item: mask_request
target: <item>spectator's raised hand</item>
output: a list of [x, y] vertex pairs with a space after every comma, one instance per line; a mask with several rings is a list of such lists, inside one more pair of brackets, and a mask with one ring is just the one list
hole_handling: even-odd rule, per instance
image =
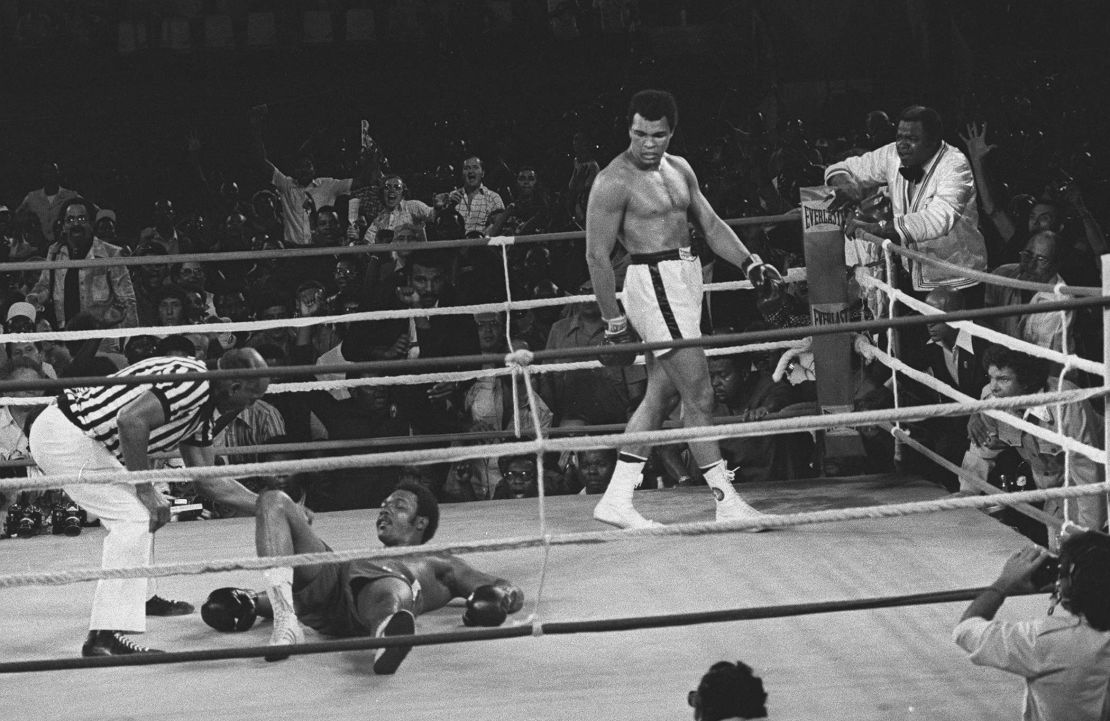
[[986, 143], [987, 122], [979, 123], [971, 122], [966, 127], [967, 135], [960, 134], [961, 139], [963, 140], [967, 148], [968, 154], [972, 159], [980, 160], [998, 146]]
[[197, 153], [201, 150], [202, 146], [199, 136], [196, 130], [191, 130], [186, 137], [186, 149], [189, 154]]
[[321, 314], [323, 307], [323, 291], [317, 288], [313, 288], [297, 295], [296, 302], [296, 313], [298, 317], [308, 317]]

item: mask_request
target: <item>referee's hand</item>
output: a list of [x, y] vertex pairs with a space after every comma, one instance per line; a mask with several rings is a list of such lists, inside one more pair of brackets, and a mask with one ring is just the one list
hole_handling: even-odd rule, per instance
[[137, 488], [138, 499], [146, 506], [150, 514], [150, 532], [153, 533], [170, 521], [171, 513], [170, 514], [171, 504], [168, 498], [161, 492], [154, 489], [148, 484], [145, 489], [141, 486]]

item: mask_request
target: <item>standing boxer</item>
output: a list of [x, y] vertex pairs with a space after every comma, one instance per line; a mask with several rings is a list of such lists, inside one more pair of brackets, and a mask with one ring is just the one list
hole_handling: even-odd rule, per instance
[[[589, 199], [586, 222], [587, 260], [593, 285], [606, 324], [605, 343], [616, 345], [635, 342], [632, 329], [647, 343], [699, 337], [703, 288], [700, 262], [690, 248], [688, 214], [699, 224], [712, 251], [743, 270], [757, 290], [764, 291], [783, 282], [779, 272], [748, 251], [733, 231], [721, 220], [702, 193], [690, 164], [683, 158], [666, 153], [677, 122], [677, 106], [670, 92], [646, 89], [633, 96], [628, 111], [630, 146], [597, 175]], [[648, 381], [644, 398], [628, 422], [627, 433], [659, 429], [677, 399], [681, 401], [683, 421], [687, 427], [711, 425], [713, 398], [705, 352], [699, 346], [656, 351], [647, 357]], [[639, 485], [649, 448], [641, 445], [622, 446], [618, 464], [607, 491], [594, 510], [594, 519], [625, 529], [655, 525], [632, 507], [633, 490]], [[733, 473], [726, 468], [716, 441], [693, 441], [688, 445], [717, 501], [716, 520], [757, 518], [763, 515], [743, 501], [732, 486]], [[610, 256], [619, 238], [632, 258], [624, 283], [624, 313], [617, 302], [615, 275]], [[602, 355], [602, 363], [629, 365], [635, 353]]]

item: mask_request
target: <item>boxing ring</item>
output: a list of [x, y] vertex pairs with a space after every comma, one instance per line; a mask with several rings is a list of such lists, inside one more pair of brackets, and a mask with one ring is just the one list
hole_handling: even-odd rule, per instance
[[[373, 510], [318, 514], [314, 525], [336, 553], [260, 559], [253, 555], [253, 518], [169, 524], [157, 535], [158, 564], [150, 568], [99, 569], [100, 529], [87, 529], [78, 539], [54, 536], [0, 542], [0, 587], [8, 612], [1, 623], [8, 651], [3, 660], [5, 706], [80, 719], [139, 718], [303, 718], [314, 713], [342, 719], [378, 714], [405, 720], [463, 713], [483, 718], [506, 713], [533, 719], [686, 718], [685, 693], [713, 661], [742, 658], [764, 679], [772, 719], [989, 719], [1013, 717], [1019, 704], [1021, 680], [971, 665], [949, 637], [964, 604], [989, 582], [1023, 537], [974, 509], [1104, 493], [1108, 484], [957, 498], [919, 479], [891, 475], [743, 484], [742, 495], [772, 519], [708, 524], [713, 500], [705, 488], [638, 491], [637, 507], [668, 526], [630, 531], [605, 530], [590, 517], [595, 498], [575, 496], [443, 505], [437, 542], [414, 549], [380, 549], [373, 537]], [[217, 586], [260, 587], [259, 568], [359, 557], [394, 556], [438, 550], [464, 554], [475, 566], [516, 582], [526, 593], [525, 608], [499, 629], [463, 629], [461, 603], [419, 617], [415, 649], [396, 676], [376, 677], [369, 671], [371, 649], [397, 639], [330, 640], [313, 634], [282, 663], [263, 663], [268, 623], [241, 634], [218, 634], [194, 616], [150, 620], [143, 643], [171, 651], [161, 656], [79, 658], [94, 578], [158, 576], [162, 594], [197, 601]], [[979, 409], [1005, 417], [1007, 408], [1104, 396], [1109, 389], [1102, 387], [986, 401], [950, 395], [956, 402], [844, 414], [818, 415], [635, 434], [652, 443], [818, 429], [841, 425], [887, 425], [897, 439], [913, 444], [900, 422]], [[357, 454], [333, 458], [236, 465], [236, 475], [414, 463], [557, 450], [608, 448], [635, 439], [629, 434], [519, 436], [495, 444]], [[711, 354], [770, 348], [798, 348], [803, 336], [897, 328], [942, 318], [953, 323], [1031, 310], [1017, 307], [721, 336], [676, 344], [712, 346]], [[460, 375], [512, 374], [515, 392], [532, 395], [534, 374], [596, 365], [597, 348], [470, 358], [468, 364], [497, 361], [502, 367]], [[455, 379], [461, 359], [404, 361], [411, 383]], [[1036, 305], [1036, 313], [1107, 304], [1105, 295], [1059, 287], [1060, 302]], [[0, 480], [3, 490], [118, 480], [90, 473], [79, 479], [60, 476]], [[226, 467], [128, 473], [131, 481], [227, 475]], [[999, 615], [1019, 618], [1044, 612], [1044, 594], [1010, 600]], [[399, 382], [394, 377], [272, 385], [274, 391]], [[414, 310], [280, 321], [287, 325], [405, 316]], [[885, 352], [860, 340], [859, 353], [909, 376], [912, 370]], [[1043, 436], [1105, 465], [1106, 453], [1037, 428]], [[494, 311], [581, 301], [580, 297], [481, 305]], [[303, 368], [201, 373], [197, 377], [304, 374]], [[315, 374], [367, 368], [387, 373], [401, 364], [368, 363], [314, 368]], [[2, 385], [1, 391], [86, 384], [103, 378]], [[1063, 353], [1061, 363], [1106, 377], [1103, 367]], [[13, 335], [12, 340], [75, 339], [88, 332]], [[211, 327], [230, 332], [275, 326], [262, 321]], [[879, 279], [863, 278], [895, 301], [909, 303]], [[761, 535], [738, 532], [754, 525], [781, 528]], [[885, 244], [887, 258], [910, 251]], [[487, 241], [505, 251], [514, 238]], [[139, 335], [151, 329], [128, 329], [111, 335]], [[476, 306], [434, 312], [475, 312]]]

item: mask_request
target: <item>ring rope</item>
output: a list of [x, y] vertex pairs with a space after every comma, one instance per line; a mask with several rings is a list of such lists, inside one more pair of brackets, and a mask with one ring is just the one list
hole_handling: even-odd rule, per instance
[[[404, 319], [445, 315], [460, 315], [551, 307], [560, 307], [597, 300], [594, 294], [462, 305], [368, 311], [316, 316], [300, 316], [286, 319], [241, 321], [222, 323], [205, 323], [177, 326], [118, 327], [106, 329], [14, 333], [6, 335], [8, 342], [72, 341], [152, 335], [156, 336], [190, 334], [212, 335], [224, 332], [250, 332], [269, 329], [311, 327], [319, 325]], [[704, 293], [754, 289], [749, 280], [706, 283]], [[794, 268], [787, 273], [784, 280], [792, 283], [806, 280], [805, 268]], [[617, 296], [623, 298], [623, 291]]]
[[[899, 327], [999, 317], [1093, 307], [1110, 307], [1110, 295], [1104, 297], [1076, 298], [1071, 300], [956, 311], [938, 316], [905, 316], [828, 325], [792, 327], [653, 342], [623, 344], [618, 348], [596, 347], [576, 347], [534, 351], [536, 362], [543, 362], [549, 359], [582, 358], [614, 353], [640, 352], [678, 348], [722, 346], [731, 343], [787, 340], [815, 336], [883, 330], [892, 325]], [[502, 358], [494, 354], [364, 362], [311, 366], [312, 372], [317, 374], [328, 373], [411, 371], [415, 369], [453, 367], [500, 362]], [[158, 375], [102, 377], [98, 376], [1, 382], [6, 390], [37, 390], [98, 385], [140, 385], [165, 381], [165, 377]], [[304, 376], [307, 366], [279, 366], [271, 368], [253, 368], [176, 374], [175, 379], [188, 380], [266, 377]]]
[[[307, 451], [322, 451], [357, 448], [371, 448], [409, 446], [426, 446], [433, 447], [438, 444], [448, 444], [460, 441], [472, 441], [476, 443], [492, 440], [500, 440], [515, 434], [511, 431], [501, 430], [435, 434], [374, 437], [236, 446], [213, 446], [217, 456], [227, 456], [266, 455]], [[576, 427], [553, 427], [548, 430], [549, 436], [559, 436], [613, 433], [621, 432], [627, 424], [613, 423]], [[24, 467], [35, 465], [32, 459], [25, 458], [0, 460], [0, 467]], [[804, 414], [801, 409], [785, 410], [768, 414], [767, 418], [797, 417]], [[711, 419], [714, 425], [743, 422], [743, 416], [722, 416]], [[150, 454], [150, 459], [180, 459], [179, 453], [164, 451]], [[680, 422], [667, 420], [663, 423], [666, 428], [680, 427]], [[810, 404], [800, 404], [805, 408]]]
[[[249, 251], [237, 251], [145, 256], [115, 256], [110, 258], [57, 260], [13, 261], [0, 262], [0, 273], [58, 269], [144, 265], [170, 265], [188, 262], [213, 262], [268, 259], [285, 260], [308, 257], [371, 254], [469, 247], [527, 244], [567, 240], [579, 240], [585, 238], [585, 231], [578, 230], [515, 236], [499, 236], [492, 238], [467, 238], [405, 243], [359, 244], [346, 246], [302, 247]], [[731, 227], [776, 224], [800, 220], [799, 208], [785, 214], [739, 218], [723, 221]]]
[[1071, 391], [1026, 395], [1026, 399], [1041, 398], [1041, 402], [1026, 403], [1004, 408], [991, 405], [981, 405], [984, 401], [997, 399], [982, 399], [978, 401], [938, 380], [931, 375], [918, 370], [862, 340], [857, 339], [856, 349], [862, 355], [877, 360], [893, 370], [901, 371], [913, 379], [942, 394], [965, 403], [966, 412], [952, 415], [967, 415], [981, 411], [987, 415], [1010, 426], [1058, 445], [1063, 449], [1077, 452], [1100, 464], [1106, 463], [1106, 452], [1056, 432], [1028, 422], [1004, 411], [1013, 409], [1062, 403], [1074, 403], [1110, 394], [1110, 385], [1088, 390], [1092, 393], [1084, 398], [1066, 395]]
[[[892, 251], [920, 263], [949, 271], [959, 277], [975, 279], [989, 284], [1025, 290], [1031, 290], [1041, 292], [1054, 292], [1057, 286], [1045, 283], [1039, 283], [1003, 277], [987, 272], [979, 271], [935, 258], [918, 251], [912, 250], [892, 242]], [[1097, 297], [1102, 295], [1102, 288], [1087, 286], [1073, 286], [1058, 283], [1068, 295], [1079, 297]], [[856, 236], [882, 247], [889, 240], [862, 231]]]
[[[508, 375], [512, 373], [510, 358], [514, 358], [514, 353], [527, 352], [533, 373], [543, 374], [579, 370], [592, 370], [605, 368], [598, 360], [537, 364], [533, 364], [534, 351], [516, 351], [506, 356], [506, 367], [481, 369], [472, 371], [438, 372], [433, 373], [278, 383], [270, 384], [266, 394], [275, 394], [321, 390], [348, 389], [365, 386], [382, 386], [415, 385], [440, 382], [459, 382], [488, 377]], [[806, 339], [792, 341], [781, 341], [704, 349], [708, 357], [762, 352], [805, 347]], [[44, 405], [50, 403], [56, 396], [36, 396], [32, 397], [0, 397], [0, 405]], [[299, 366], [304, 369], [301, 375], [318, 375], [317, 366]], [[635, 365], [645, 365], [644, 356], [639, 354], [634, 362]]]
[[[968, 402], [968, 408], [977, 407], [970, 413], [982, 413], [1031, 435], [1056, 444], [1066, 451], [1071, 450], [1086, 456], [1098, 464], [1106, 464], [1107, 454], [1102, 450], [1044, 427], [1033, 424], [1024, 419], [995, 408], [989, 408], [971, 403], [973, 399], [969, 396], [931, 376], [881, 351], [877, 348], [862, 349], [860, 343], [857, 348], [861, 355], [868, 355], [890, 368], [901, 371], [921, 384], [949, 397]], [[1035, 406], [1046, 406], [1057, 402], [1062, 396], [1058, 393], [1044, 395], [1053, 399], [1040, 403], [1027, 404]], [[1110, 391], [1110, 386], [1102, 386], [1097, 395], [1107, 395]], [[1082, 398], [1074, 397], [1062, 403], [1079, 403]]]
[[[893, 279], [895, 272], [894, 257], [890, 250], [893, 243], [889, 239], [882, 244], [882, 249], [887, 279]], [[887, 329], [887, 348], [894, 354], [899, 354], [898, 338], [895, 328], [892, 326]], [[900, 385], [897, 373], [891, 373], [893, 403], [896, 409], [900, 407]], [[902, 461], [902, 448], [898, 435], [894, 435], [893, 459], [897, 462]], [[896, 297], [891, 294], [888, 305], [888, 317], [895, 317], [897, 313]], [[901, 430], [900, 422], [895, 422], [895, 428]], [[857, 274], [864, 275], [861, 268]]]
[[[539, 623], [535, 621], [494, 628], [479, 628], [430, 634], [419, 634], [397, 637], [370, 637], [348, 638], [292, 645], [281, 652], [296, 655], [358, 651], [395, 646], [424, 646], [533, 636], [626, 631], [798, 616], [850, 611], [969, 601], [986, 592], [988, 586], [893, 596], [863, 598], [649, 616]], [[266, 657], [273, 653], [273, 646], [256, 646], [94, 657], [68, 657], [36, 660], [0, 662], [0, 674], [180, 663], [187, 662]], [[1041, 591], [1024, 591], [1010, 594], [1014, 596], [1043, 595]]]
[[162, 577], [232, 571], [339, 563], [359, 559], [401, 559], [437, 554], [468, 554], [534, 548], [549, 544], [553, 546], [571, 546], [626, 541], [648, 537], [692, 536], [713, 535], [758, 529], [770, 529], [850, 521], [888, 519], [942, 511], [976, 509], [999, 504], [1010, 506], [1016, 504], [1099, 495], [1110, 491], [1110, 482], [1089, 485], [1040, 489], [988, 496], [949, 497], [906, 503], [771, 515], [737, 520], [696, 522], [634, 529], [579, 532], [554, 535], [538, 535], [409, 547], [370, 548], [279, 556], [249, 557], [113, 568], [82, 568], [57, 571], [36, 571], [0, 575], [0, 588], [36, 585], [55, 586], [95, 580]]
[[[1062, 364], [1069, 363], [1078, 369], [1102, 377], [1106, 372], [1103, 364], [1043, 347], [969, 321], [952, 321], [950, 324], [990, 342], [1002, 344], [1030, 355]], [[946, 315], [934, 307], [909, 295], [885, 282], [870, 276], [858, 274], [857, 279], [863, 285], [883, 291], [923, 315], [932, 316], [931, 322], [936, 322]], [[1043, 311], [1031, 310], [1027, 314], [1038, 314]], [[1058, 307], [1054, 309], [1064, 313], [1067, 309]], [[1030, 304], [1025, 307], [1033, 308], [1040, 304]]]
[[[992, 485], [984, 479], [953, 463], [918, 441], [907, 431], [890, 426], [887, 431], [901, 436], [902, 441], [921, 454], [950, 472], [967, 481], [978, 490], [989, 495], [1004, 495], [1008, 493]], [[1029, 504], [1018, 503], [1009, 505], [1013, 509], [1044, 524], [1048, 527], [1058, 529], [1063, 525], [1061, 520], [1050, 514]]]
[[[717, 425], [589, 436], [573, 436], [477, 446], [463, 446], [297, 460], [236, 464], [232, 466], [198, 466], [159, 470], [132, 471], [122, 475], [112, 471], [97, 471], [81, 476], [71, 473], [37, 477], [0, 479], [0, 489], [55, 488], [76, 482], [135, 484], [161, 480], [204, 479], [231, 476], [244, 477], [248, 476], [398, 465], [420, 465], [477, 458], [554, 451], [609, 449], [626, 444], [656, 445], [697, 440], [717, 440], [728, 437], [742, 437], [827, 429], [831, 426], [873, 425], [879, 422], [965, 415], [981, 411], [997, 411], [1062, 402], [1078, 402], [1110, 395], [1110, 386], [964, 402], [913, 406], [903, 408], [788, 417]], [[1053, 431], [1038, 429], [1041, 436], [1062, 446], [1066, 443], [1075, 451], [1099, 463], [1106, 463], [1106, 451], [1066, 438], [1058, 439]], [[1025, 430], [1038, 428], [1010, 416], [1003, 420]], [[875, 349], [869, 351], [885, 355]]]

